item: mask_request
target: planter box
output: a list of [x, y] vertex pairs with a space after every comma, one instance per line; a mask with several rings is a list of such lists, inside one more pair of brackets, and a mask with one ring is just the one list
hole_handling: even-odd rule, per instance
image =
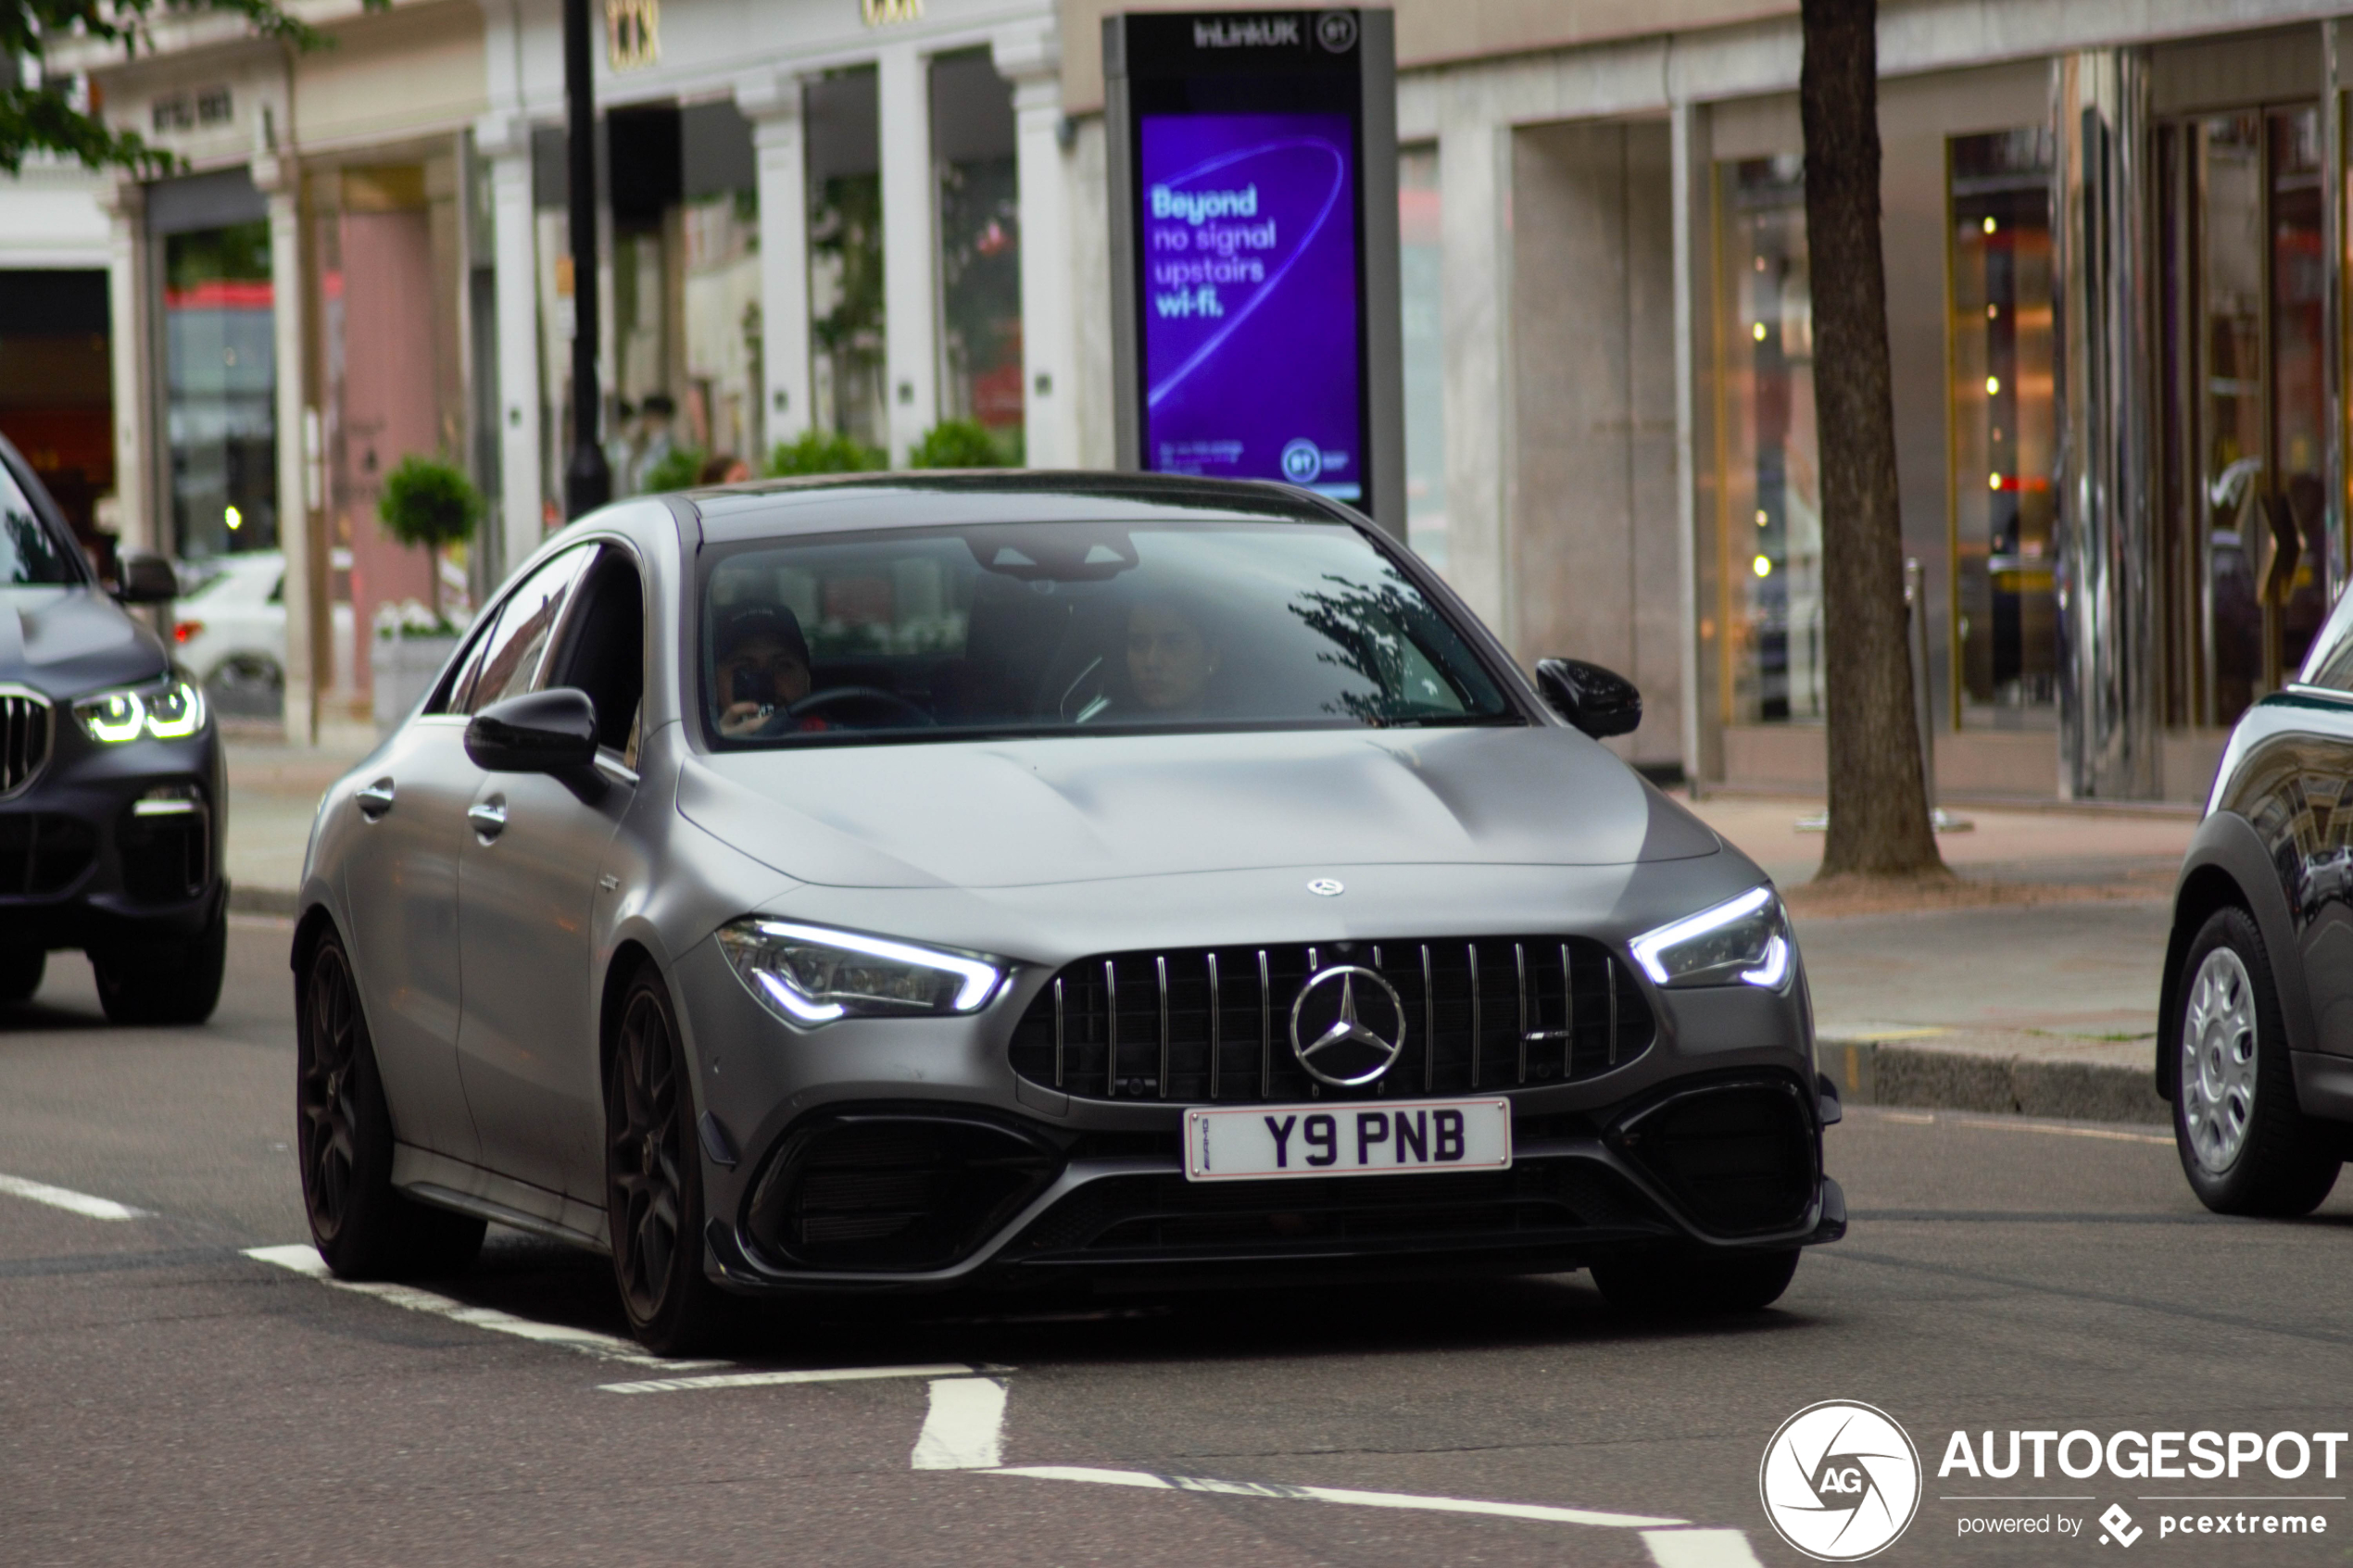
[[395, 635], [373, 638], [371, 655], [373, 721], [379, 735], [389, 734], [419, 705], [462, 640], [458, 635]]

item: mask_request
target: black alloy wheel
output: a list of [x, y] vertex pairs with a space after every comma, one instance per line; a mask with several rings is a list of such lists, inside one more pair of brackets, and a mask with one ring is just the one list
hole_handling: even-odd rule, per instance
[[419, 1203], [394, 1189], [390, 1183], [394, 1134], [369, 1032], [346, 954], [332, 932], [319, 941], [297, 985], [297, 1146], [306, 1210], [314, 1243], [333, 1273], [345, 1278], [438, 1278], [462, 1273], [472, 1263], [484, 1239], [485, 1222]]
[[45, 972], [45, 950], [30, 944], [11, 944], [0, 950], [0, 1003], [17, 1003], [30, 1000], [38, 989]]
[[192, 1025], [206, 1022], [217, 1007], [224, 978], [227, 938], [225, 895], [204, 927], [191, 937], [128, 941], [91, 949], [90, 956], [103, 1010], [109, 1022], [118, 1025]]
[[710, 1343], [719, 1331], [726, 1301], [702, 1272], [702, 1171], [694, 1133], [691, 1089], [685, 1077], [685, 1055], [667, 990], [649, 962], [634, 977], [623, 1004], [609, 1056], [606, 1101], [607, 1210], [617, 1284], [634, 1335], [658, 1355], [685, 1355]]
[[1724, 1315], [1759, 1311], [1777, 1300], [1791, 1283], [1801, 1255], [1798, 1248], [1760, 1252], [1723, 1252], [1669, 1251], [1635, 1253], [1592, 1265], [1593, 1280], [1611, 1307], [1618, 1311], [1659, 1316]]

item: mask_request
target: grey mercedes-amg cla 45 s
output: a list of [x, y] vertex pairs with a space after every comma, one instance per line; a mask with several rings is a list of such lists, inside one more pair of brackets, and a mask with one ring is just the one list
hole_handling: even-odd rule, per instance
[[1814, 1065], [1808, 997], [1792, 932], [1767, 877], [1598, 743], [1639, 721], [1634, 689], [1596, 666], [1548, 659], [1532, 684], [1438, 577], [1351, 511], [1299, 490], [1129, 475], [894, 476], [704, 491], [615, 505], [553, 536], [485, 611], [422, 707], [323, 800], [308, 853], [293, 956], [299, 1000], [300, 1163], [314, 1239], [339, 1274], [434, 1276], [467, 1266], [489, 1220], [609, 1252], [635, 1333], [662, 1352], [706, 1339], [730, 1295], [1267, 1283], [1327, 1277], [1592, 1271], [1610, 1299], [1632, 1310], [1754, 1309], [1781, 1293], [1803, 1247], [1843, 1233], [1843, 1197], [1821, 1169], [1821, 1128], [1838, 1104]]

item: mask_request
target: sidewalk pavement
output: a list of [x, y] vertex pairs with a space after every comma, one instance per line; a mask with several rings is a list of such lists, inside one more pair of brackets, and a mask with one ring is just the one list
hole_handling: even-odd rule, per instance
[[[1692, 809], [1788, 890], [1814, 999], [1822, 1065], [1854, 1101], [2147, 1123], [2171, 1120], [2150, 1085], [2157, 1001], [2172, 881], [2196, 823], [2186, 812], [2007, 808], [1961, 809], [1973, 831], [1940, 835], [1939, 847], [1959, 880], [1945, 895], [1856, 901], [1807, 897], [1824, 841], [1794, 824], [1822, 809], [1818, 798], [1715, 796]], [[320, 794], [374, 746], [371, 730], [334, 730], [318, 750], [294, 749], [263, 738], [231, 737], [228, 863], [234, 909], [251, 913], [291, 914], [312, 815]]]

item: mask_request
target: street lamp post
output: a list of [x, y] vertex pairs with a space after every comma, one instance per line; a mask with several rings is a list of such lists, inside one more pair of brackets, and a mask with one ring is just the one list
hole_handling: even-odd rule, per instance
[[563, 477], [567, 519], [576, 519], [610, 499], [611, 477], [600, 441], [601, 395], [598, 367], [599, 334], [595, 124], [589, 0], [564, 0], [564, 62], [567, 111], [568, 206], [573, 298], [573, 444]]

